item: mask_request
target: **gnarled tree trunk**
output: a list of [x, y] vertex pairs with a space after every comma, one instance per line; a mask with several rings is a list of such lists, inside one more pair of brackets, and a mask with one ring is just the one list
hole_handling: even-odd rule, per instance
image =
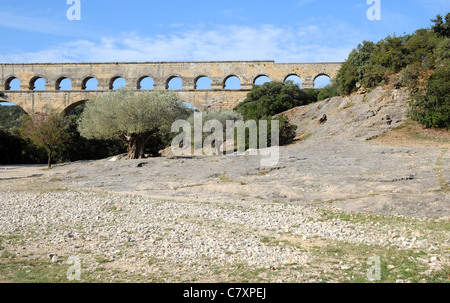
[[144, 134], [130, 134], [132, 135], [127, 134], [123, 135], [122, 139], [127, 142], [128, 146], [128, 154], [127, 159], [130, 160], [137, 159], [141, 159], [144, 157], [144, 153], [146, 145], [151, 136], [149, 132]]

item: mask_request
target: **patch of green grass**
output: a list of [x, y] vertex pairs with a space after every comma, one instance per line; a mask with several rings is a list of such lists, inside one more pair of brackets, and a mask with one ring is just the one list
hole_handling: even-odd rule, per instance
[[305, 134], [299, 137], [297, 140], [302, 141], [309, 139], [312, 135], [311, 133], [307, 133], [309, 134]]
[[448, 183], [447, 182], [445, 177], [443, 173], [443, 162], [442, 162], [445, 155], [448, 151], [447, 149], [444, 149], [438, 159], [436, 163], [436, 167], [435, 169], [437, 173], [439, 182], [441, 187], [441, 190], [445, 193], [449, 193], [450, 191], [450, 184]]
[[354, 197], [338, 198], [330, 200], [324, 201], [323, 201], [319, 199], [314, 199], [312, 204], [311, 202], [310, 205], [315, 205], [328, 204], [332, 204], [336, 202], [340, 202], [348, 200], [352, 200], [364, 198], [376, 196], [380, 195], [378, 194], [369, 194], [371, 195], [367, 195]]
[[0, 258], [0, 280], [12, 283], [66, 283], [70, 282], [67, 278], [67, 271], [70, 265], [65, 265], [58, 263], [52, 263], [49, 261], [45, 261], [37, 259], [25, 258], [13, 258], [5, 259], [3, 255]]
[[[418, 127], [417, 126], [418, 123], [409, 119], [408, 119], [396, 127], [392, 129], [395, 130], [403, 130], [404, 133], [412, 139], [416, 140], [420, 140], [431, 141], [438, 143], [449, 143], [450, 141], [448, 138], [431, 136], [423, 134], [417, 131]], [[382, 137], [386, 136], [387, 134], [386, 132]]]
[[99, 258], [96, 258], [96, 262], [100, 264], [103, 264], [112, 262], [112, 261], [106, 258], [101, 257], [97, 257]]
[[226, 183], [230, 183], [233, 182], [232, 178], [230, 177], [226, 174], [221, 174], [216, 177], [221, 181]]
[[349, 102], [341, 109], [344, 110], [352, 107], [356, 104], [352, 102]]
[[271, 242], [271, 238], [270, 238], [266, 236], [265, 236], [261, 238], [261, 242], [264, 243], [270, 243]]
[[226, 270], [229, 275], [234, 278], [232, 282], [241, 283], [260, 283], [266, 280], [260, 275], [265, 272], [267, 276], [271, 274], [270, 270], [266, 268], [257, 268], [251, 267], [243, 263], [236, 263], [231, 268]]
[[159, 261], [157, 258], [151, 257], [148, 262], [148, 265], [151, 266], [157, 264]]
[[6, 250], [5, 250], [0, 254], [0, 258], [9, 259], [11, 259], [15, 257], [15, 255]]
[[[424, 274], [428, 267], [418, 259], [425, 257], [427, 252], [412, 250], [402, 250], [390, 247], [383, 247], [375, 245], [371, 245], [342, 242], [329, 243], [327, 247], [315, 247], [312, 249], [316, 264], [321, 264], [320, 267], [324, 267], [324, 264], [332, 265], [334, 269], [329, 279], [339, 282], [364, 283], [368, 283], [372, 282], [379, 283], [395, 283], [398, 279], [411, 282], [416, 283], [422, 280], [429, 282], [433, 280], [437, 282], [444, 282], [448, 278], [446, 271], [430, 276]], [[373, 257], [379, 257], [380, 263], [380, 279], [375, 281], [369, 281], [367, 273], [373, 268], [374, 263], [368, 261]]]

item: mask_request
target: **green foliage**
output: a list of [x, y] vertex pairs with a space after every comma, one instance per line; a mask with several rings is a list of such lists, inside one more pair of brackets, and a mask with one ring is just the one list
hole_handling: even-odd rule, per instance
[[372, 42], [365, 41], [353, 50], [337, 75], [336, 84], [340, 94], [349, 94], [356, 90], [356, 84], [359, 83], [366, 88], [372, 88], [387, 83], [389, 75], [397, 73], [403, 70], [412, 64], [419, 64], [426, 68], [434, 68], [435, 58], [434, 52], [440, 40], [434, 34], [431, 30], [421, 29], [412, 34], [399, 37], [393, 36], [389, 36], [375, 44]]
[[409, 36], [405, 43], [405, 46], [408, 51], [408, 59], [407, 64], [416, 63], [426, 64], [428, 68], [433, 68], [434, 59], [434, 52], [436, 47], [440, 40], [433, 32], [427, 29], [418, 29], [414, 34]]
[[[304, 90], [290, 80], [285, 83], [275, 82], [270, 82], [266, 83], [261, 86], [255, 86], [242, 103], [237, 106], [236, 111], [240, 113], [245, 121], [252, 120], [256, 121], [258, 132], [258, 147], [259, 145], [259, 125], [261, 121], [267, 121], [267, 142], [269, 147], [271, 145], [272, 117], [278, 114], [295, 107], [309, 104], [317, 101], [321, 90], [316, 90], [312, 89]], [[279, 120], [279, 143], [281, 146], [289, 144], [293, 142], [296, 135], [297, 126], [290, 124], [288, 118], [284, 116], [280, 116], [274, 120]], [[248, 130], [246, 135], [247, 149], [248, 147], [248, 137], [249, 133]]]
[[243, 102], [237, 106], [236, 110], [241, 113], [245, 120], [257, 120], [269, 117], [295, 107], [308, 104], [317, 101], [317, 97], [313, 95], [309, 94], [291, 81], [287, 81], [286, 83], [276, 82], [271, 82], [265, 83], [261, 86], [258, 85], [254, 87]]
[[51, 112], [50, 114], [40, 113], [36, 113], [31, 116], [26, 115], [22, 116], [22, 124], [20, 129], [20, 133], [23, 138], [31, 140], [37, 147], [41, 147], [46, 149], [48, 154], [48, 167], [51, 168], [53, 153], [57, 147], [63, 144], [68, 138], [64, 128], [64, 120], [62, 116], [55, 112]]
[[429, 79], [427, 83], [425, 92], [418, 92], [414, 95], [411, 103], [412, 107], [409, 113], [412, 118], [427, 127], [438, 128], [445, 128], [450, 129], [450, 59], [446, 59], [442, 63], [434, 72]]
[[120, 139], [128, 144], [128, 159], [135, 159], [143, 157], [147, 143], [154, 136], [163, 136], [170, 132], [172, 123], [178, 119], [185, 119], [190, 115], [191, 111], [180, 101], [175, 93], [170, 91], [161, 91], [143, 92], [137, 93], [126, 90], [119, 90], [115, 92], [104, 94], [97, 98], [88, 102], [79, 120], [78, 130], [82, 136], [88, 139]]
[[[238, 121], [243, 119], [242, 115], [237, 112], [228, 110], [217, 110], [219, 111], [209, 112], [205, 112], [201, 113], [202, 115], [202, 119], [203, 123], [206, 123], [207, 121], [214, 120], [221, 122], [221, 124], [225, 126], [227, 120], [228, 121]], [[192, 114], [189, 118], [188, 120], [193, 127], [194, 124], [194, 114]]]
[[[225, 110], [218, 110], [220, 111], [197, 113], [202, 115], [202, 123], [203, 123], [202, 127], [209, 121], [214, 120], [219, 121], [222, 126], [222, 130], [224, 134], [223, 140], [226, 140], [226, 127], [227, 121], [238, 121], [243, 120], [242, 115], [237, 112], [233, 111]], [[192, 114], [188, 120], [190, 124], [192, 129], [194, 129], [194, 114]], [[203, 142], [208, 136], [212, 134], [212, 132], [208, 132], [204, 131], [202, 137]], [[212, 129], [215, 131], [217, 130]]]
[[450, 38], [450, 13], [447, 13], [445, 17], [445, 22], [443, 19], [441, 15], [437, 15], [436, 19], [432, 20], [431, 21], [435, 23], [432, 28], [432, 29], [438, 36], [442, 37], [446, 37]]
[[94, 160], [106, 158], [114, 155], [121, 154], [126, 152], [126, 147], [120, 139], [109, 139], [105, 140], [93, 139], [87, 139], [81, 136], [77, 129], [78, 125], [77, 121], [78, 121], [84, 109], [85, 103], [77, 107], [68, 114], [64, 119], [64, 128], [68, 136], [67, 142], [63, 145], [57, 148], [55, 155], [55, 160], [59, 162], [69, 162], [83, 160]]
[[21, 138], [19, 135], [0, 127], [0, 164], [20, 164], [41, 163], [45, 163], [46, 157], [46, 153], [42, 149], [38, 149], [35, 145], [30, 142]]
[[0, 106], [0, 164], [28, 164], [35, 163], [39, 164], [46, 163], [47, 157], [45, 150], [36, 146], [29, 140], [23, 139], [20, 135], [19, 129], [21, 125], [21, 117], [26, 114], [24, 110], [17, 106]]
[[293, 143], [296, 136], [296, 131], [298, 127], [296, 125], [290, 124], [289, 120], [285, 115], [284, 117], [283, 115], [276, 119], [279, 120], [280, 131], [279, 138], [279, 145], [282, 146], [287, 145]]
[[1, 106], [0, 104], [0, 126], [6, 129], [11, 129], [15, 127], [20, 127], [21, 122], [20, 118], [26, 113], [23, 109], [17, 106]]
[[353, 63], [348, 60], [344, 62], [339, 71], [337, 75], [336, 84], [339, 94], [347, 95], [354, 91], [359, 80], [357, 68]]
[[317, 97], [317, 101], [320, 101], [337, 96], [339, 96], [338, 87], [335, 85], [328, 85], [323, 88], [319, 90], [318, 91]]
[[400, 80], [395, 83], [396, 87], [403, 85], [409, 88], [413, 97], [411, 104], [410, 116], [421, 123], [428, 127], [448, 127], [449, 119], [448, 68], [450, 57], [450, 41], [449, 37], [450, 19], [450, 13], [448, 13], [444, 21], [441, 16], [437, 16], [431, 29], [420, 29], [411, 35], [405, 35], [400, 37], [390, 36], [376, 43], [365, 41], [352, 51], [338, 73], [335, 83], [339, 94], [349, 94], [355, 91], [359, 82], [363, 88], [373, 88], [379, 85], [387, 84], [392, 75], [400, 73]]
[[[105, 158], [115, 155], [125, 153], [127, 150], [122, 141], [117, 139], [105, 140], [88, 139], [81, 137], [77, 129], [77, 122], [81, 114], [84, 109], [84, 105], [79, 105], [63, 119], [63, 128], [67, 134], [67, 141], [63, 144], [56, 147], [53, 153], [53, 159], [55, 163], [59, 163], [82, 160], [93, 160]], [[21, 116], [27, 113], [17, 106], [0, 106], [0, 164], [43, 164], [48, 162], [47, 153], [44, 148], [36, 146], [31, 140], [22, 138], [19, 129], [21, 125]], [[146, 153], [151, 153], [151, 151], [146, 150]]]

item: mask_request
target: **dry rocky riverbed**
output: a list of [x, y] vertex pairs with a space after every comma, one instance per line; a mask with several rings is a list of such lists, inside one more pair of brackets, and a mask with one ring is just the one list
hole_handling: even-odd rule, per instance
[[[136, 282], [367, 282], [372, 278], [377, 282], [444, 282], [449, 280], [450, 235], [450, 157], [448, 133], [440, 137], [414, 136], [407, 132], [412, 126], [398, 122], [398, 130], [375, 140], [341, 140], [337, 137], [314, 136], [281, 149], [279, 164], [270, 168], [261, 168], [259, 156], [244, 155], [176, 158], [168, 157], [130, 161], [110, 159], [57, 165], [51, 170], [36, 166], [0, 167], [0, 281], [67, 281], [68, 257], [77, 257], [81, 263], [81, 281]], [[331, 114], [328, 120], [338, 119]], [[380, 260], [379, 268], [374, 260]]]

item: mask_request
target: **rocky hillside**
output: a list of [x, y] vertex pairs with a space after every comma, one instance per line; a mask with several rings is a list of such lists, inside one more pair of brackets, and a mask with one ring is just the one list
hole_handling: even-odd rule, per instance
[[297, 132], [299, 137], [307, 137], [311, 136], [324, 139], [352, 141], [365, 141], [377, 137], [398, 126], [407, 118], [407, 107], [410, 96], [409, 91], [405, 89], [396, 89], [386, 86], [369, 91], [365, 91], [361, 90], [357, 93], [342, 97], [336, 97], [305, 106], [297, 107], [281, 114], [289, 118], [290, 122], [298, 126]]

